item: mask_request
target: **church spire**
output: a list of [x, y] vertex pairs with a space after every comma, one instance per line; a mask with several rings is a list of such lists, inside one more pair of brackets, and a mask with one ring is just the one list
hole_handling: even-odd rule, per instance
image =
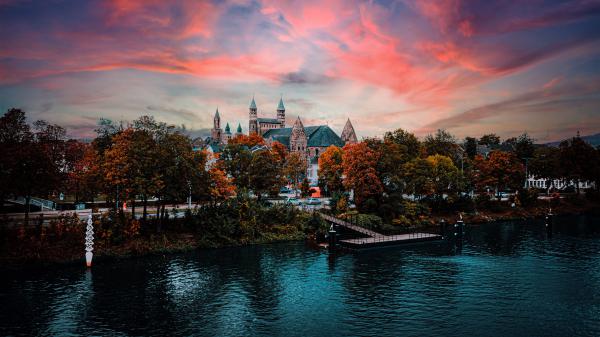
[[357, 137], [355, 133], [355, 131], [351, 122], [349, 118], [348, 118], [343, 130], [340, 138], [346, 143], [344, 144], [349, 144], [357, 143]]
[[283, 102], [282, 97], [281, 95], [280, 100], [277, 109], [277, 119], [279, 123], [280, 128], [284, 128], [285, 126], [285, 108]]
[[307, 147], [307, 138], [303, 124], [299, 116], [298, 116], [293, 126], [290, 137], [290, 151], [295, 152], [305, 152]]

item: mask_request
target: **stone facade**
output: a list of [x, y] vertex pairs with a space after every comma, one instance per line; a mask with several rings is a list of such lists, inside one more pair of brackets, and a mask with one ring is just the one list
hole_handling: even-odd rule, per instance
[[[254, 97], [249, 106], [249, 123], [248, 134], [259, 133], [265, 140], [266, 144], [270, 146], [275, 140], [287, 147], [290, 152], [299, 152], [305, 154], [307, 161], [307, 176], [313, 185], [317, 184], [318, 176], [318, 157], [331, 145], [342, 147], [346, 144], [357, 142], [357, 137], [351, 122], [347, 120], [340, 138], [328, 125], [304, 126], [299, 116], [292, 127], [285, 127], [285, 106], [281, 97], [276, 110], [276, 118], [259, 118], [257, 106]], [[220, 127], [220, 116], [217, 108], [210, 137], [206, 139], [205, 144], [210, 147], [217, 154], [223, 147], [233, 137], [228, 122], [224, 132]], [[240, 124], [238, 125], [235, 136], [243, 134]]]

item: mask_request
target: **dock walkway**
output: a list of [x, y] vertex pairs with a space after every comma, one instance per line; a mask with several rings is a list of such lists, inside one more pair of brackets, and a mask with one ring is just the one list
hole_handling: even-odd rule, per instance
[[359, 233], [367, 235], [373, 238], [378, 237], [383, 237], [384, 235], [362, 227], [355, 225], [343, 220], [323, 213], [319, 212], [319, 215], [325, 220], [340, 226], [342, 226], [349, 229]]
[[350, 239], [340, 240], [339, 243], [343, 246], [354, 249], [375, 247], [396, 245], [414, 243], [443, 240], [443, 235], [419, 232], [406, 234], [394, 235], [384, 235], [376, 232], [350, 223], [346, 221], [323, 213], [318, 214], [325, 220], [329, 222], [368, 236], [369, 237]]

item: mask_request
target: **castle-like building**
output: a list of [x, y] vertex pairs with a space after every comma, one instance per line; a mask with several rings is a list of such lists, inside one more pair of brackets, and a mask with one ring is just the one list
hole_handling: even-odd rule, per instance
[[[292, 127], [286, 127], [285, 107], [281, 96], [276, 111], [276, 118], [259, 118], [257, 106], [254, 97], [249, 106], [249, 134], [260, 134], [264, 139], [266, 144], [270, 146], [276, 141], [286, 146], [290, 152], [299, 152], [305, 154], [308, 162], [307, 177], [314, 185], [318, 179], [318, 158], [331, 144], [342, 148], [346, 143], [357, 143], [357, 137], [350, 119], [347, 120], [340, 138], [328, 125], [304, 126], [298, 115]], [[232, 135], [228, 122], [223, 132], [221, 127], [218, 107], [213, 120], [213, 126], [210, 136], [204, 142], [211, 152], [219, 152], [224, 145], [235, 136], [243, 134], [240, 123], [234, 136]]]

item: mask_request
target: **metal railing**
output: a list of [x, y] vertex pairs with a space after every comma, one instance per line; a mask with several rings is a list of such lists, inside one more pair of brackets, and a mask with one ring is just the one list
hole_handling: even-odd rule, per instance
[[[40, 207], [41, 210], [56, 210], [56, 203], [52, 201], [34, 197], [30, 197], [30, 204], [35, 206]], [[8, 201], [10, 201], [24, 205], [26, 204], [26, 198], [24, 197], [17, 197], [16, 199], [10, 200]]]

